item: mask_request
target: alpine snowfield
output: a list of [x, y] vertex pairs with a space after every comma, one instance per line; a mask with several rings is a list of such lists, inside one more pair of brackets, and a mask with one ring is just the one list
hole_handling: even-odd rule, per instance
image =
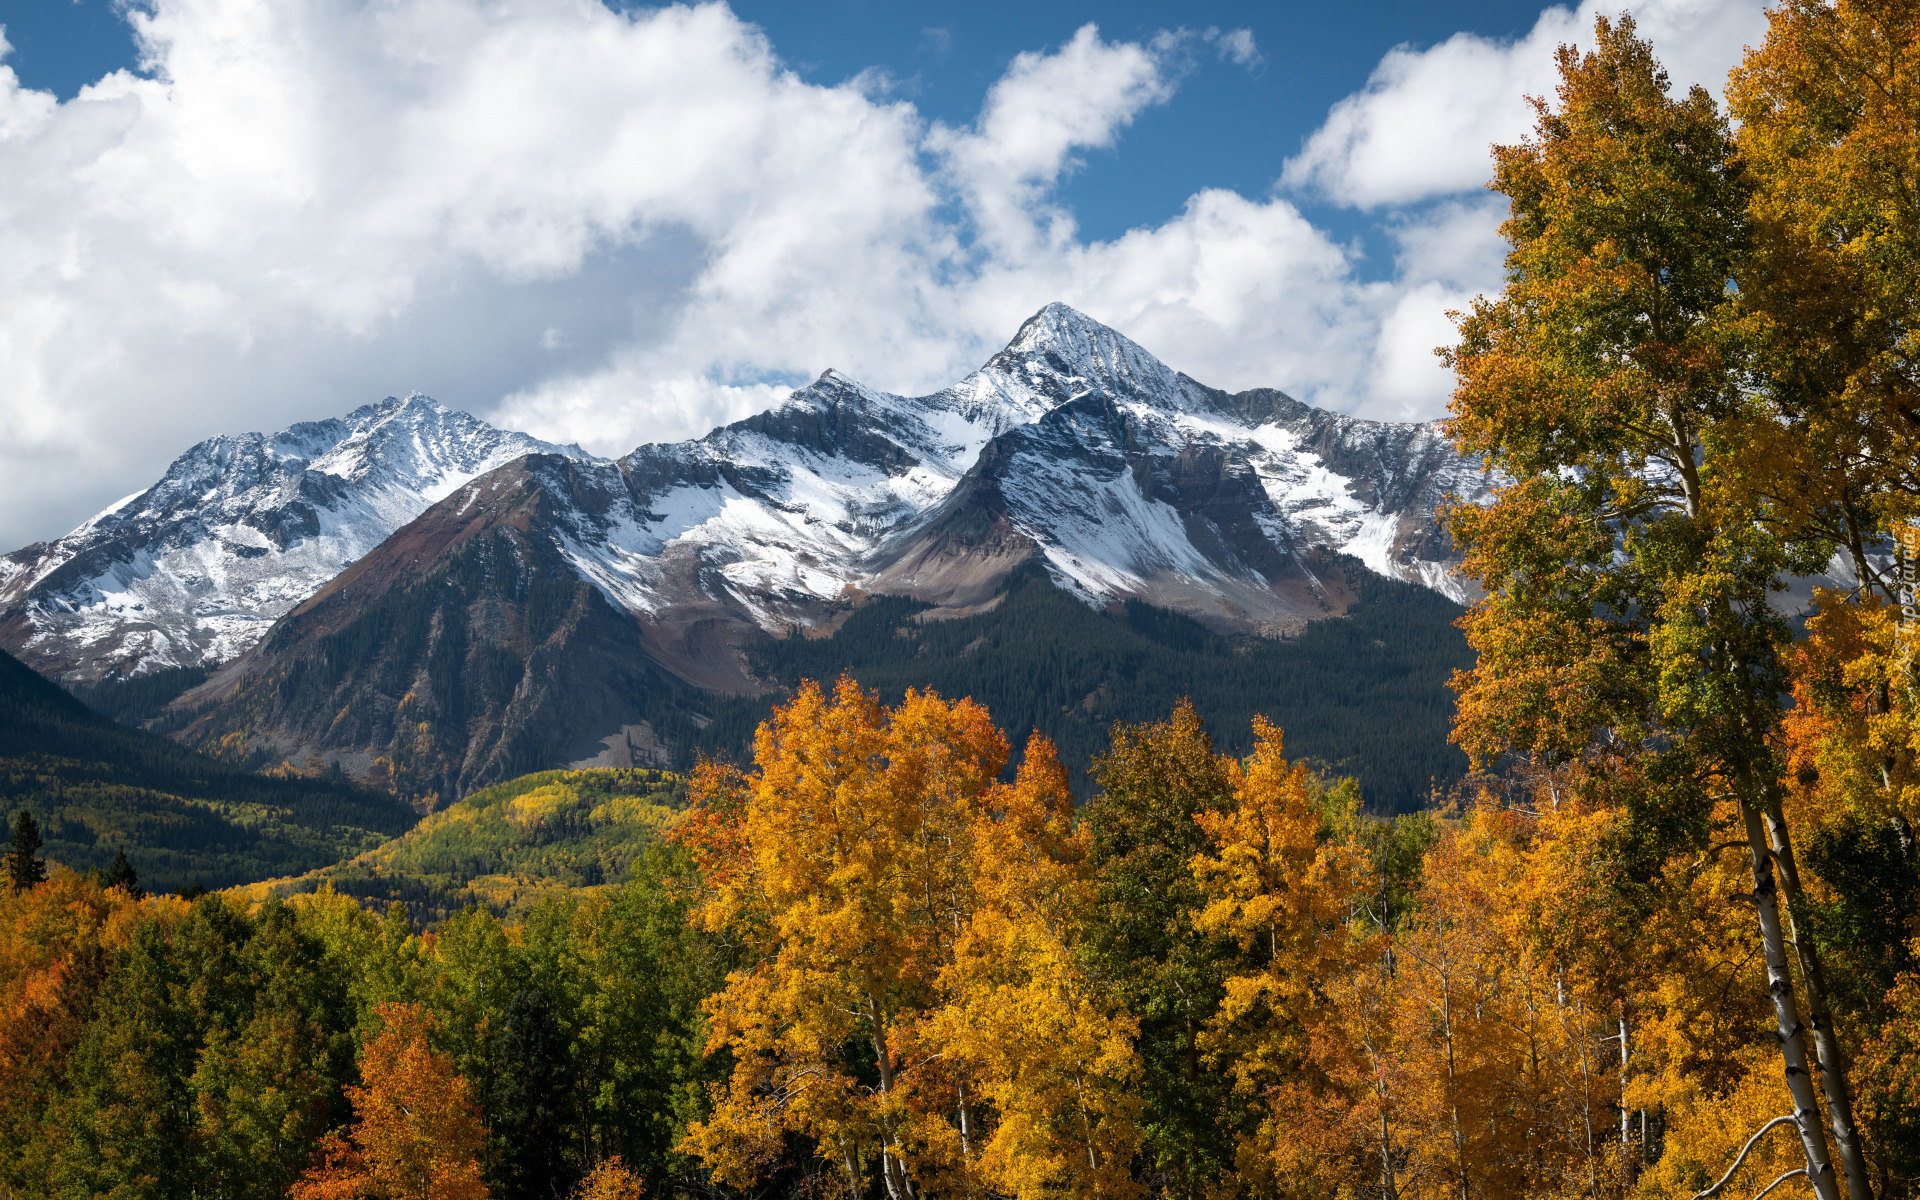
[[38, 543], [0, 558], [0, 643], [31, 664], [74, 681], [174, 666], [216, 665], [249, 649], [277, 619], [397, 530], [472, 478], [530, 452], [581, 453], [508, 432], [418, 394], [365, 406], [341, 418], [303, 423], [271, 436], [257, 433], [209, 438], [177, 458], [160, 481], [129, 496], [53, 543]]

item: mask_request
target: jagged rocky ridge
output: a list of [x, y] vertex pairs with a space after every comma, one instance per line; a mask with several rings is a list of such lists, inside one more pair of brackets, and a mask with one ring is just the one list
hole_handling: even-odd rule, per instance
[[440, 498], [475, 477], [531, 452], [581, 453], [506, 430], [416, 394], [361, 407], [345, 417], [299, 424], [278, 433], [214, 437], [176, 458], [159, 482], [116, 503], [55, 543], [36, 543], [0, 558], [0, 644], [37, 669], [72, 682], [169, 667], [219, 664], [251, 648], [275, 621]]
[[335, 761], [429, 806], [537, 766], [658, 762], [704, 720], [713, 696], [766, 691], [748, 668], [745, 647], [797, 627], [824, 635], [875, 592], [909, 596], [936, 606], [933, 617], [990, 611], [1013, 572], [1035, 569], [1094, 607], [1128, 598], [1182, 611], [1223, 633], [1277, 635], [1343, 610], [1352, 597], [1342, 561], [1460, 595], [1434, 509], [1449, 492], [1475, 497], [1485, 485], [1476, 464], [1459, 459], [1433, 426], [1385, 424], [1325, 413], [1269, 389], [1229, 395], [1174, 372], [1124, 336], [1060, 304], [1031, 317], [1008, 347], [959, 385], [923, 398], [884, 394], [830, 371], [776, 408], [687, 442], [642, 446], [618, 461], [533, 453], [461, 485], [290, 612], [260, 644], [179, 703], [195, 717], [183, 736], [270, 757]]
[[1435, 426], [1371, 422], [1324, 412], [1268, 388], [1229, 395], [1174, 372], [1129, 339], [1058, 303], [1031, 317], [1006, 349], [956, 387], [915, 399], [871, 390], [830, 371], [775, 409], [690, 442], [647, 446], [597, 470], [596, 502], [567, 523], [562, 551], [581, 573], [645, 623], [670, 624], [687, 604], [770, 631], [823, 621], [865, 592], [905, 594], [956, 607], [987, 602], [1012, 566], [1033, 559], [1091, 604], [1131, 597], [1178, 609], [1226, 632], [1278, 634], [1340, 606], [1310, 565], [1317, 547], [1353, 555], [1378, 572], [1464, 597], [1435, 509], [1448, 493], [1479, 497], [1485, 486], [1476, 464], [1461, 460]]

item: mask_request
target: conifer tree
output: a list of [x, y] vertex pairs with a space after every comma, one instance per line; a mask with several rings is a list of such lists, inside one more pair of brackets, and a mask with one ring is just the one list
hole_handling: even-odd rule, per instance
[[565, 1039], [547, 997], [536, 988], [517, 990], [507, 1004], [505, 1018], [493, 1042], [487, 1112], [491, 1132], [502, 1151], [502, 1196], [509, 1200], [526, 1200], [564, 1195], [572, 1175], [564, 1158], [571, 1112]]
[[128, 895], [135, 900], [144, 899], [146, 894], [145, 890], [139, 886], [137, 874], [124, 850], [117, 847], [115, 857], [105, 876], [104, 885], [109, 888], [116, 887], [124, 889]]
[[15, 890], [26, 890], [47, 879], [44, 862], [36, 856], [43, 843], [38, 827], [29, 810], [21, 809], [14, 821], [11, 846], [7, 858], [9, 878]]
[[1101, 789], [1084, 812], [1098, 886], [1089, 932], [1088, 960], [1103, 982], [1140, 1024], [1139, 1048], [1145, 1074], [1142, 1160], [1148, 1180], [1167, 1194], [1194, 1197], [1232, 1165], [1236, 1138], [1246, 1120], [1227, 1117], [1230, 1083], [1225, 1073], [1204, 1068], [1201, 1042], [1239, 957], [1231, 941], [1195, 926], [1208, 897], [1190, 869], [1193, 856], [1213, 851], [1213, 840], [1200, 823], [1201, 814], [1232, 809], [1235, 762], [1216, 751], [1191, 700], [1181, 700], [1165, 721], [1113, 725], [1109, 751], [1094, 762], [1093, 774]]

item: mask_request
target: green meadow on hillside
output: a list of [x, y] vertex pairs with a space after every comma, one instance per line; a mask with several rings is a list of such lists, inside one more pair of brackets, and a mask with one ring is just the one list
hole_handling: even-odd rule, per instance
[[435, 922], [473, 906], [501, 916], [524, 914], [543, 895], [558, 890], [619, 883], [684, 803], [684, 780], [665, 771], [627, 768], [537, 772], [482, 790], [426, 818], [406, 834], [348, 860], [289, 879], [271, 880], [240, 891], [260, 899], [317, 891], [323, 886], [366, 903], [403, 902], [416, 921]]

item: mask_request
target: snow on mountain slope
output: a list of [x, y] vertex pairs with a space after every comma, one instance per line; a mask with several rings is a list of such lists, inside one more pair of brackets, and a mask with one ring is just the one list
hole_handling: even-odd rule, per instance
[[214, 437], [177, 458], [160, 481], [110, 507], [56, 542], [35, 544], [0, 558], [0, 643], [31, 664], [75, 681], [173, 666], [218, 664], [246, 650], [276, 620], [344, 568], [467, 481], [529, 452], [581, 453], [507, 431], [417, 394], [361, 407], [343, 418], [298, 424], [279, 433]]
[[0, 643], [41, 669], [69, 678], [230, 660], [255, 644], [270, 624], [434, 504], [485, 509], [485, 474], [529, 453], [553, 453], [573, 471], [566, 497], [538, 510], [562, 559], [640, 623], [651, 654], [687, 678], [736, 682], [735, 669], [707, 670], [741, 635], [831, 624], [866, 592], [905, 593], [950, 606], [984, 602], [1018, 564], [1034, 560], [1091, 604], [1131, 597], [1183, 610], [1223, 630], [1279, 634], [1342, 605], [1315, 565], [1324, 549], [1354, 555], [1375, 571], [1465, 597], [1435, 511], [1446, 495], [1484, 496], [1479, 466], [1456, 455], [1435, 426], [1370, 422], [1314, 409], [1270, 388], [1229, 395], [1177, 372], [1120, 333], [1056, 303], [1032, 316], [1004, 349], [956, 386], [919, 398], [880, 392], [830, 371], [774, 408], [687, 442], [645, 445], [612, 464], [500, 429], [416, 395], [269, 435], [212, 438], [180, 457], [160, 482], [110, 508], [64, 538], [0, 558]]
[[[774, 408], [685, 442], [641, 446], [617, 461], [531, 453], [460, 484], [290, 610], [264, 639], [176, 703], [191, 720], [178, 735], [199, 746], [243, 739], [249, 752], [303, 763], [315, 755], [427, 805], [510, 775], [549, 766], [648, 761], [637, 748], [687, 744], [719, 695], [753, 695], [778, 685], [757, 673], [752, 647], [795, 629], [829, 632], [875, 592], [919, 597], [948, 617], [997, 605], [1036, 567], [1092, 606], [1132, 599], [1179, 610], [1230, 634], [1287, 635], [1312, 619], [1342, 613], [1359, 594], [1351, 551], [1375, 571], [1458, 592], [1436, 507], [1450, 491], [1475, 499], [1485, 480], [1429, 426], [1373, 423], [1316, 410], [1273, 390], [1221, 393], [1174, 371], [1121, 335], [1065, 306], [1051, 305], [1026, 322], [1008, 347], [954, 387], [920, 398], [881, 393], [830, 371]], [[302, 488], [337, 479], [305, 470]]]
[[1130, 596], [1185, 609], [1219, 627], [1278, 633], [1330, 608], [1308, 561], [1320, 548], [1354, 554], [1375, 571], [1464, 597], [1434, 510], [1448, 492], [1474, 498], [1485, 490], [1477, 464], [1460, 459], [1434, 427], [1364, 421], [1316, 410], [1271, 389], [1228, 395], [1177, 373], [1127, 338], [1066, 306], [1054, 303], [1028, 320], [1007, 347], [964, 381], [934, 395], [910, 398], [872, 390], [830, 371], [770, 411], [684, 443], [642, 446], [620, 461], [633, 502], [569, 526], [564, 553], [617, 604], [652, 621], [693, 603], [716, 602], [770, 633], [831, 618], [834, 604], [869, 590], [903, 592], [944, 603], [978, 603], [1012, 565], [1037, 553], [1057, 580], [1094, 604]]

